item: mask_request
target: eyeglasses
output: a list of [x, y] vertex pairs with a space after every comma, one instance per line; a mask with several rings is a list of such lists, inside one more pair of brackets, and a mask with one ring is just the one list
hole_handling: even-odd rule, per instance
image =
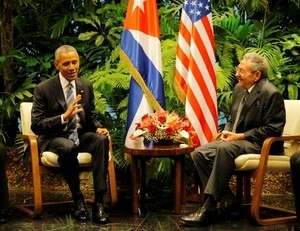
[[253, 73], [257, 71], [247, 71], [239, 67], [236, 67], [236, 72], [239, 72], [240, 74], [244, 74], [248, 72]]

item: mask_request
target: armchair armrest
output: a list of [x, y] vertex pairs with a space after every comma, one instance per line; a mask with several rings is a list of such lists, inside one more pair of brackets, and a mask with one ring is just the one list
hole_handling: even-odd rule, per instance
[[[36, 135], [30, 135], [22, 134], [22, 139], [23, 137], [24, 143], [28, 143], [30, 150], [30, 154], [31, 166], [33, 173], [33, 178], [35, 178], [35, 176], [39, 176], [40, 174], [40, 168], [39, 170], [40, 162], [40, 158], [38, 150], [38, 146], [37, 137]], [[36, 180], [41, 179], [39, 178], [41, 177], [36, 177], [39, 179], [33, 179]]]
[[274, 137], [270, 137], [266, 139], [265, 140], [262, 147], [260, 160], [258, 168], [259, 170], [260, 168], [265, 170], [267, 165], [268, 157], [270, 153], [270, 149], [272, 144], [275, 142], [282, 141], [289, 141], [291, 140], [300, 141], [300, 135], [281, 135], [283, 136]]

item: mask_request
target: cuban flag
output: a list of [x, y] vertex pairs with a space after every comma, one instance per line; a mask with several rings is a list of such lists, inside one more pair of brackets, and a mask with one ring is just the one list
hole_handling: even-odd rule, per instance
[[131, 76], [129, 95], [128, 111], [125, 146], [126, 145], [134, 141], [130, 139], [130, 135], [134, 132], [136, 124], [143, 115], [164, 109], [165, 109], [165, 100], [162, 73], [161, 46], [160, 41], [160, 30], [159, 26], [157, 5], [156, 0], [129, 0], [122, 36], [120, 58], [126, 63], [129, 68]]

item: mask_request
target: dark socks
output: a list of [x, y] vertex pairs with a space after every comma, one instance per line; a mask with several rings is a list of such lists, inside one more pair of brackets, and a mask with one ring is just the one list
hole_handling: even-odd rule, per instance
[[72, 193], [72, 197], [74, 201], [74, 202], [78, 202], [77, 201], [82, 199], [83, 201], [84, 197], [83, 199], [83, 194], [80, 192], [75, 192], [77, 193]]
[[98, 203], [102, 203], [103, 205], [103, 197], [104, 197], [103, 193], [95, 193], [95, 201], [93, 202]]

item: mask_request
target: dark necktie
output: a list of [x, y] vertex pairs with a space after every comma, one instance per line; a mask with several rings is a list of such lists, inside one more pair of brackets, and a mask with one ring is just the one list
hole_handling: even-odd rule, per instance
[[237, 123], [238, 123], [241, 112], [244, 105], [244, 103], [249, 93], [247, 90], [243, 93], [243, 96], [239, 105], [237, 112], [236, 117], [232, 130], [232, 132], [236, 132]]
[[[68, 126], [68, 135], [69, 139], [73, 141], [77, 146], [79, 145], [79, 141], [77, 127], [76, 116], [73, 116], [73, 117], [69, 119]], [[72, 87], [73, 87], [71, 83], [68, 86], [67, 94], [67, 98], [66, 102], [68, 107], [70, 106], [74, 99], [74, 95]]]

